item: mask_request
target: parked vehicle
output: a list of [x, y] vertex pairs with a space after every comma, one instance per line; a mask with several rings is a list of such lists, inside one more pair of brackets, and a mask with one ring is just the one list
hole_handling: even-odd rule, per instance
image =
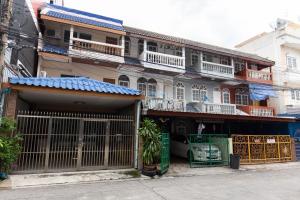
[[189, 158], [189, 160], [196, 161], [221, 161], [222, 159], [221, 150], [216, 145], [204, 143], [190, 143], [188, 138], [186, 136], [182, 135], [178, 135], [171, 139], [171, 153], [174, 155], [184, 158]]

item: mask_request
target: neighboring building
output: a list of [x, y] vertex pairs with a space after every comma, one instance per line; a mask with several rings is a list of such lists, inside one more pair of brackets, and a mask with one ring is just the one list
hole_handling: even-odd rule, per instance
[[274, 84], [278, 90], [278, 97], [271, 100], [269, 104], [276, 108], [277, 114], [294, 113], [300, 113], [300, 43], [300, 24], [295, 23], [287, 20], [279, 19], [278, 20], [274, 31], [260, 34], [241, 43], [235, 46], [239, 49], [243, 51], [259, 55], [275, 61], [275, 64], [273, 68], [273, 78]]

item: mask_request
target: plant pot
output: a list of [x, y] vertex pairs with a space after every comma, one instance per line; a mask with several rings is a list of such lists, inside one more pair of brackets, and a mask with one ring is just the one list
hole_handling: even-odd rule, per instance
[[142, 174], [146, 176], [153, 177], [157, 174], [157, 170], [156, 165], [144, 165], [142, 170]]
[[8, 177], [7, 173], [1, 172], [0, 173], [0, 180], [4, 180], [8, 178]]

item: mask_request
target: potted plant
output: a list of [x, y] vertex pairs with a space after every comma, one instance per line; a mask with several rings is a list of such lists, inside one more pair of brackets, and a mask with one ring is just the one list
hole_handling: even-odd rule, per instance
[[142, 173], [145, 175], [152, 177], [156, 175], [157, 168], [156, 166], [159, 162], [160, 153], [161, 149], [161, 132], [157, 125], [153, 120], [149, 119], [145, 119], [142, 124], [141, 128], [139, 129], [139, 133], [143, 141], [143, 149], [142, 153], [143, 167]]
[[13, 131], [15, 131], [16, 127], [14, 120], [12, 120], [5, 118], [1, 118], [0, 121], [0, 180], [3, 179], [7, 178], [7, 172], [8, 174], [11, 170], [12, 165], [15, 163], [18, 157], [21, 152], [21, 148], [20, 141], [22, 140], [20, 136], [18, 135], [10, 136]]

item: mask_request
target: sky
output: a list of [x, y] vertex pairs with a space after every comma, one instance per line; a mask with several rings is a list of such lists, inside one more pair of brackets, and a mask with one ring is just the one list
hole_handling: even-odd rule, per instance
[[263, 32], [271, 32], [277, 18], [283, 18], [291, 20], [295, 22], [300, 22], [300, 0], [65, 0], [65, 6], [123, 20], [124, 25], [131, 26], [156, 32], [184, 38], [215, 45], [232, 48], [237, 44], [251, 37]]

